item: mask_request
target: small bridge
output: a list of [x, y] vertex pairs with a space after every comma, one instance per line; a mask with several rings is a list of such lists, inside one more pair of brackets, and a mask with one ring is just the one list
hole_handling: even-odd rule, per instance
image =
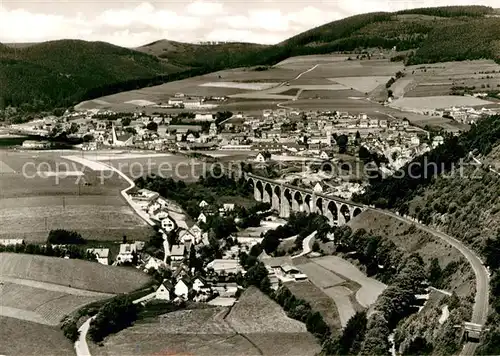
[[280, 216], [286, 218], [290, 216], [291, 212], [296, 212], [317, 213], [328, 218], [331, 225], [343, 225], [368, 208], [364, 205], [352, 202], [338, 197], [315, 192], [311, 190], [278, 182], [270, 179], [247, 173], [245, 177], [248, 183], [253, 187], [255, 200], [271, 204], [272, 209], [278, 211]]

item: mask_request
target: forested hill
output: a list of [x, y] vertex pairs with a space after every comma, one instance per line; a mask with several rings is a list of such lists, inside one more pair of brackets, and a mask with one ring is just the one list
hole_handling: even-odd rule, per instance
[[410, 64], [457, 60], [487, 58], [500, 60], [500, 47], [495, 45], [494, 41], [500, 41], [500, 18], [486, 16], [495, 13], [494, 8], [482, 6], [453, 6], [449, 7], [428, 8], [408, 10], [392, 13], [381, 12], [358, 15], [323, 25], [300, 34], [285, 41], [281, 45], [289, 49], [290, 54], [327, 53], [334, 51], [352, 51], [360, 48], [375, 47], [391, 48], [395, 46], [398, 51], [415, 49], [415, 55], [407, 59]]
[[75, 104], [80, 101], [122, 91], [129, 90], [228, 68], [261, 65], [271, 65], [292, 56], [329, 53], [339, 51], [357, 51], [375, 47], [391, 49], [395, 46], [398, 51], [412, 50], [405, 60], [410, 64], [456, 60], [487, 58], [500, 60], [500, 17], [489, 16], [496, 13], [494, 9], [482, 6], [456, 6], [448, 7], [418, 9], [392, 13], [372, 13], [354, 16], [326, 24], [302, 33], [276, 45], [268, 46], [244, 43], [233, 43], [217, 45], [195, 45], [163, 40], [157, 41], [134, 50], [118, 47], [107, 43], [63, 40], [10, 48], [0, 43], [0, 109], [9, 106], [21, 108], [25, 111], [34, 111]]
[[458, 137], [446, 137], [444, 144], [412, 162], [402, 169], [403, 174], [398, 174], [400, 178], [393, 177], [374, 183], [365, 194], [357, 198], [362, 202], [384, 208], [390, 208], [404, 214], [408, 214], [427, 224], [447, 233], [463, 241], [479, 253], [491, 271], [491, 300], [492, 312], [489, 318], [490, 331], [484, 335], [478, 350], [479, 355], [500, 355], [500, 116], [494, 116], [481, 120], [467, 132]]

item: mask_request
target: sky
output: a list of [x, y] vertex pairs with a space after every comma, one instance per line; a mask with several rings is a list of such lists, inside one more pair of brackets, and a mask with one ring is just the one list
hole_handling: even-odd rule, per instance
[[157, 40], [164, 39], [195, 43], [202, 41], [234, 41], [270, 44], [278, 43], [294, 35], [314, 27], [349, 16], [362, 13], [378, 11], [393, 11], [410, 8], [452, 5], [481, 5], [500, 7], [500, 0], [315, 0], [311, 1], [291, 0], [220, 0], [216, 1], [158, 0], [143, 1], [75, 0], [0, 0], [0, 42], [6, 43], [19, 42], [36, 42], [60, 39], [81, 39], [91, 41], [104, 41], [126, 47], [137, 47]]

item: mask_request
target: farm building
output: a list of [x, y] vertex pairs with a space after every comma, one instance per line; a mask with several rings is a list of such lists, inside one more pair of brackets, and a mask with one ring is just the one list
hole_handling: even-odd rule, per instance
[[109, 265], [110, 259], [109, 253], [109, 249], [105, 248], [88, 248], [90, 249], [86, 249], [87, 253], [92, 253], [96, 255], [97, 261], [99, 263], [105, 265]]
[[206, 223], [207, 219], [207, 217], [203, 212], [201, 213], [200, 213], [197, 219], [198, 222]]
[[241, 271], [242, 271], [242, 267], [240, 265], [238, 260], [234, 259], [216, 259], [212, 261], [207, 265], [208, 268], [212, 268], [216, 273], [220, 273], [223, 271], [226, 273], [237, 273]]
[[124, 243], [126, 244], [120, 244], [120, 248], [119, 253], [117, 257], [117, 261], [121, 263], [123, 263], [132, 262], [134, 254], [136, 253], [136, 245], [134, 244], [128, 244]]

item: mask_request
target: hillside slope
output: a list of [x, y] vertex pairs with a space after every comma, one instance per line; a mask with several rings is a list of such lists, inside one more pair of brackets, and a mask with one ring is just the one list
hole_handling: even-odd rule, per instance
[[136, 48], [136, 50], [156, 56], [174, 64], [191, 67], [207, 67], [216, 70], [223, 68], [232, 67], [239, 65], [240, 58], [251, 53], [257, 53], [261, 50], [270, 46], [248, 43], [227, 43], [207, 45], [184, 43], [166, 40], [161, 40]]
[[105, 266], [95, 262], [91, 262], [80, 260], [13, 253], [0, 253], [0, 277], [7, 277], [25, 279], [54, 284], [80, 289], [99, 292], [117, 294], [130, 292], [140, 288], [147, 284], [151, 279], [148, 275], [137, 270], [127, 268], [112, 266]]
[[416, 159], [403, 168], [404, 175], [398, 174], [400, 178], [389, 178], [373, 184], [359, 199], [366, 203], [397, 210], [402, 214], [411, 215], [426, 224], [443, 231], [463, 241], [482, 255], [485, 263], [491, 270], [490, 295], [492, 308], [489, 320], [492, 329], [484, 335], [478, 350], [480, 354], [500, 354], [500, 134], [500, 116], [494, 116], [481, 120], [467, 132], [458, 137], [447, 137], [445, 143], [424, 156]]
[[41, 109], [53, 107], [59, 105], [68, 105], [81, 99], [92, 89], [123, 83], [124, 87], [130, 86], [130, 82], [137, 81], [139, 85], [144, 85], [141, 81], [173, 73], [179, 72], [183, 68], [163, 62], [156, 57], [102, 42], [89, 42], [73, 40], [62, 40], [42, 43], [22, 48], [10, 48], [6, 46], [0, 46], [0, 98], [4, 106], [19, 106], [23, 104]]

